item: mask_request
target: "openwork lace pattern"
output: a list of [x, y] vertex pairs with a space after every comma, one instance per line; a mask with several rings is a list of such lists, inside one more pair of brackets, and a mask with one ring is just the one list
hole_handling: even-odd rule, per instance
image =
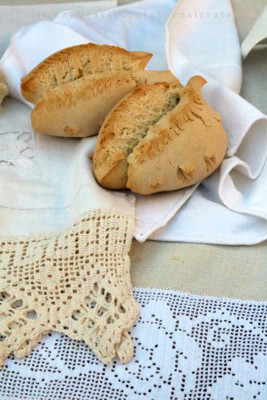
[[128, 332], [138, 314], [138, 307], [133, 297], [129, 271], [129, 252], [134, 226], [134, 218], [111, 210], [89, 210], [74, 225], [62, 232], [18, 238], [0, 238], [0, 366], [11, 353], [18, 358], [24, 357], [31, 352], [41, 338], [50, 331], [61, 332], [76, 340], [83, 340], [103, 363], [109, 364], [117, 355], [123, 363], [127, 362], [133, 357], [133, 348]]
[[135, 356], [126, 366], [115, 360], [111, 366], [102, 365], [83, 342], [75, 342], [63, 334], [49, 333], [27, 358], [18, 361], [11, 355], [0, 372], [1, 392], [1, 400], [21, 399], [34, 400], [48, 400], [52, 399], [63, 400], [100, 400], [104, 399], [125, 400], [266, 400], [267, 396], [267, 302], [259, 302], [212, 298], [162, 290], [136, 288], [134, 292], [135, 298], [140, 306], [140, 316], [132, 331], [132, 338], [135, 350]]

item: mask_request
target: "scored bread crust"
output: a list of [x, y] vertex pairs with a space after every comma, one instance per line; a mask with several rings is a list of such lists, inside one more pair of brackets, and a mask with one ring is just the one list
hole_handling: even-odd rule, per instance
[[[143, 92], [140, 100], [141, 87], [134, 90], [115, 107], [107, 117], [103, 124], [99, 134], [93, 158], [93, 164], [95, 177], [102, 186], [114, 189], [128, 188], [137, 193], [144, 194], [175, 190], [195, 184], [210, 175], [220, 164], [225, 156], [227, 145], [227, 136], [221, 124], [221, 118], [205, 101], [201, 94], [201, 87], [207, 82], [201, 77], [197, 76], [190, 79], [185, 88], [178, 85], [175, 89], [173, 83], [157, 83], [143, 87]], [[160, 118], [146, 127], [141, 136], [134, 140], [137, 125], [134, 121], [143, 118], [144, 114], [138, 112], [138, 104], [143, 107], [142, 102], [153, 108], [153, 100], [155, 96], [155, 88], [166, 89], [161, 98], [157, 96], [154, 102], [154, 110], [159, 110]], [[165, 112], [161, 107], [160, 102], [171, 90], [176, 91], [178, 104]], [[132, 104], [136, 103], [136, 108], [127, 107], [127, 102]], [[127, 146], [132, 147], [126, 151]]]
[[9, 92], [8, 87], [6, 82], [6, 78], [2, 71], [0, 69], [0, 112], [4, 111], [3, 110], [2, 106], [1, 106], [4, 99], [7, 96]]
[[36, 103], [47, 89], [52, 89], [69, 82], [72, 82], [87, 75], [91, 75], [102, 72], [127, 71], [143, 70], [152, 56], [150, 53], [138, 51], [128, 51], [120, 47], [105, 45], [99, 45], [92, 43], [88, 43], [63, 49], [55, 53], [48, 57], [39, 64], [21, 80], [21, 93], [26, 100], [32, 103]]
[[70, 82], [60, 86], [53, 90], [47, 91], [36, 104], [31, 116], [32, 127], [37, 131], [43, 133], [57, 136], [80, 137], [87, 137], [98, 133], [101, 123], [110, 110], [121, 98], [135, 87], [136, 83], [129, 72], [120, 71], [118, 72], [99, 74], [95, 74], [92, 76], [86, 76], [74, 82]]
[[182, 86], [176, 78], [173, 82], [169, 83], [163, 81], [153, 84], [146, 84], [136, 88], [116, 105], [106, 118], [100, 130], [93, 157], [95, 174], [98, 180], [103, 186], [114, 189], [122, 189], [126, 187], [127, 181], [128, 157], [138, 143], [145, 134], [149, 127], [159, 121], [163, 115], [177, 104], [177, 97]]
[[32, 128], [41, 133], [57, 136], [72, 137], [86, 137], [94, 135], [98, 133], [101, 125], [108, 113], [116, 104], [122, 98], [138, 85], [148, 82], [152, 82], [163, 78], [173, 82], [176, 78], [168, 71], [137, 71], [133, 72], [121, 71], [116, 72], [98, 73], [91, 75], [87, 75], [72, 82], [68, 82], [53, 89], [47, 90], [35, 105], [31, 115]]

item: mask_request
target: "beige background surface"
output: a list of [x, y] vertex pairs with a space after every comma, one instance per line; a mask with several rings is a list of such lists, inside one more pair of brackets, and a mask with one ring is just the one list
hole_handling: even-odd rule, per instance
[[[182, 243], [173, 243], [148, 241], [142, 244], [134, 241], [130, 252], [132, 281], [134, 285], [150, 287], [167, 288], [201, 294], [218, 296], [260, 300], [267, 299], [267, 247], [266, 243], [255, 246], [224, 246]], [[243, 66], [244, 77], [241, 95], [267, 114], [267, 49], [255, 49], [248, 57]], [[240, 41], [241, 43], [263, 9], [267, 4], [267, 0], [232, 0]], [[0, 7], [0, 51], [6, 47], [10, 35], [16, 31], [18, 25], [24, 23], [20, 21], [10, 21], [9, 29], [4, 28]], [[64, 1], [0, 0], [0, 5], [8, 5], [64, 3]], [[82, 0], [72, 8], [78, 7], [82, 10]], [[119, 4], [132, 2], [130, 0], [119, 0]], [[52, 18], [54, 11], [50, 9]], [[73, 4], [79, 2], [73, 0]]]

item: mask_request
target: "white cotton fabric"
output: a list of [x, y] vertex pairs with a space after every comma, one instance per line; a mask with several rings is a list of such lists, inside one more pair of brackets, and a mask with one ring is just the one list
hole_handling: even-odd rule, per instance
[[111, 366], [104, 366], [94, 355], [85, 343], [73, 341], [64, 335], [53, 332], [43, 338], [30, 355], [20, 361], [11, 356], [6, 360], [0, 372], [0, 395], [2, 400], [37, 400], [64, 399], [79, 400], [125, 399], [138, 400], [172, 399], [203, 400], [220, 400], [224, 399], [245, 400], [256, 398], [260, 400], [267, 400], [267, 327], [266, 322], [267, 302], [227, 299], [193, 295], [174, 291], [154, 289], [135, 288], [134, 295], [140, 307], [140, 317], [131, 331], [131, 335], [135, 350], [134, 358], [124, 366], [117, 359]]
[[[265, 165], [267, 150], [267, 117], [239, 96], [242, 79], [240, 48], [230, 0], [193, 0], [189, 2], [184, 0], [148, 0], [126, 6], [115, 8], [82, 18], [72, 11], [61, 12], [54, 21], [43, 21], [21, 29], [13, 38], [0, 64], [7, 77], [12, 96], [22, 102], [19, 87], [20, 78], [48, 55], [64, 47], [89, 42], [115, 44], [131, 50], [142, 50], [152, 52], [154, 56], [148, 65], [148, 69], [170, 69], [185, 84], [190, 77], [197, 74], [204, 76], [208, 82], [203, 89], [203, 96], [221, 115], [228, 137], [227, 157], [218, 171], [199, 185], [175, 192], [144, 196], [136, 196], [136, 217], [135, 238], [141, 242], [147, 239], [232, 244], [252, 244], [260, 242], [267, 238], [266, 208], [267, 194], [264, 184], [267, 172]], [[71, 163], [80, 158], [84, 160], [79, 169], [69, 166], [70, 175], [64, 175], [63, 162], [57, 160], [56, 151], [52, 152], [53, 179], [60, 183], [56, 190], [61, 195], [46, 197], [45, 189], [51, 194], [57, 185], [46, 182], [46, 186], [42, 185], [43, 207], [47, 206], [45, 198], [49, 199], [50, 210], [64, 210], [62, 219], [57, 217], [62, 213], [52, 212], [49, 228], [60, 229], [71, 220], [67, 213], [77, 216], [86, 207], [98, 206], [102, 202], [108, 207], [120, 198], [132, 213], [135, 198], [131, 195], [107, 191], [92, 185], [97, 192], [90, 192], [90, 205], [82, 203], [85, 199], [80, 197], [72, 208], [74, 193], [79, 192], [80, 174], [87, 177], [87, 182], [94, 182], [89, 156], [93, 149], [95, 138], [78, 140], [51, 138], [34, 133], [36, 154], [42, 153], [49, 163], [51, 149], [59, 147], [63, 160], [65, 150]], [[14, 212], [9, 209], [11, 197], [13, 209], [20, 208], [24, 193], [10, 184], [5, 194], [5, 212], [6, 224]], [[36, 184], [34, 198], [28, 197], [27, 208], [33, 208], [38, 215], [37, 197], [41, 194]], [[0, 178], [4, 184], [8, 178], [5, 168], [0, 170]], [[11, 129], [8, 120], [1, 127], [0, 133]], [[29, 112], [25, 109], [24, 117], [29, 125]], [[48, 226], [44, 220], [40, 229], [47, 230]], [[68, 189], [60, 182], [63, 175]], [[21, 194], [14, 200], [14, 190]], [[34, 230], [34, 226], [28, 226], [27, 230]], [[72, 170], [76, 170], [75, 180]]]
[[267, 33], [267, 5], [265, 8], [258, 18], [248, 35], [243, 42], [241, 46], [241, 49], [242, 59], [246, 58], [250, 52], [257, 44], [265, 42], [266, 45]]
[[99, 186], [94, 178], [90, 158], [94, 150], [96, 138], [77, 140], [56, 138], [36, 133], [32, 134], [30, 123], [30, 109], [21, 103], [10, 99], [7, 104], [6, 109], [0, 120], [0, 209], [0, 236], [11, 236], [28, 235], [61, 230], [72, 225], [81, 214], [91, 209], [112, 209], [128, 215], [134, 215], [135, 209], [134, 205], [135, 201], [133, 196], [106, 190]]
[[[103, 189], [96, 182], [94, 178], [90, 158], [93, 153], [96, 140], [96, 137], [86, 139], [65, 139], [52, 137], [32, 132], [30, 124], [30, 109], [20, 102], [9, 98], [5, 105], [5, 111], [0, 120], [0, 185], [4, 190], [0, 190], [0, 214], [1, 218], [0, 235], [10, 236], [25, 235], [60, 230], [72, 224], [80, 214], [92, 208], [111, 208], [131, 215], [135, 214], [135, 198], [131, 193], [126, 194]], [[136, 224], [148, 225], [153, 230], [152, 220], [153, 214], [157, 217], [159, 209], [161, 218], [168, 218], [170, 207], [174, 205], [174, 215], [176, 203], [185, 202], [192, 189], [181, 191], [177, 199], [174, 192], [157, 204], [158, 195], [151, 197], [149, 203], [141, 195], [139, 200], [142, 205], [142, 219], [136, 218]], [[152, 203], [155, 210], [149, 210]], [[159, 222], [155, 221], [157, 229]]]

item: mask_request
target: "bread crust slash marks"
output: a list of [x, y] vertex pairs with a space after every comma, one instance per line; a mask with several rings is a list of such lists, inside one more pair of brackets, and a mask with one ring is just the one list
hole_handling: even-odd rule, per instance
[[85, 76], [73, 82], [70, 82], [50, 90], [45, 93], [37, 102], [31, 116], [32, 127], [37, 131], [43, 133], [56, 136], [79, 137], [87, 137], [98, 133], [101, 123], [105, 118], [108, 113], [117, 102], [134, 88], [136, 84], [130, 73], [122, 71], [97, 74], [90, 76]]
[[214, 156], [205, 156], [204, 158], [206, 166], [206, 170], [209, 172], [212, 169], [216, 162], [216, 157]]
[[149, 183], [150, 188], [153, 189], [158, 189], [162, 184], [162, 178], [158, 178], [154, 179], [152, 178]]
[[152, 56], [150, 53], [137, 51], [128, 51], [119, 47], [89, 43], [84, 45], [70, 47], [53, 54], [38, 65], [21, 80], [21, 93], [26, 100], [35, 104], [31, 118], [33, 128], [38, 132], [50, 135], [68, 137], [87, 137], [97, 134], [103, 121], [113, 106], [134, 88], [146, 84], [152, 84], [156, 82], [178, 82], [170, 71], [143, 71], [146, 65]]
[[6, 81], [6, 77], [5, 76], [1, 70], [0, 68], [0, 114], [3, 110], [2, 106], [1, 106], [4, 99], [7, 95], [8, 95], [9, 91]]
[[201, 100], [199, 95], [190, 87], [185, 89], [180, 89], [179, 100], [176, 107], [163, 117], [158, 126], [154, 124], [154, 131], [150, 141], [146, 141], [138, 147], [138, 155], [137, 162], [142, 163], [147, 156], [152, 159], [156, 157], [162, 150], [165, 146], [174, 140], [176, 136], [179, 136], [186, 126], [189, 121], [194, 121], [197, 117], [205, 127], [212, 126], [202, 113], [204, 104]]
[[185, 182], [189, 182], [193, 179], [194, 173], [194, 168], [188, 168], [177, 165], [176, 173], [177, 179]]
[[130, 52], [120, 47], [105, 45], [99, 45], [92, 43], [88, 43], [63, 49], [51, 55], [44, 60], [25, 76], [21, 79], [21, 93], [26, 100], [35, 104], [47, 90], [56, 88], [69, 82], [73, 82], [85, 76], [90, 76], [96, 73], [100, 73], [120, 71], [132, 71], [144, 69], [146, 65], [152, 56], [152, 54], [146, 52], [132, 51]]
[[77, 137], [77, 130], [71, 126], [69, 125], [65, 125], [63, 131], [64, 129], [64, 133], [66, 133], [66, 136], [70, 136]]
[[[128, 159], [138, 142], [149, 133], [149, 129], [161, 119], [162, 115], [171, 110], [176, 106], [179, 101], [178, 91], [182, 87], [179, 81], [175, 79], [172, 83], [160, 82], [151, 85], [147, 84], [136, 88], [128, 95], [123, 98], [114, 108], [107, 117], [101, 128], [94, 155], [94, 164], [99, 173], [99, 179], [107, 181], [108, 177], [112, 171], [114, 177], [114, 169], [117, 165], [118, 174], [122, 174], [127, 176]], [[122, 170], [122, 163], [118, 164], [118, 156], [123, 154], [124, 164], [124, 170]], [[113, 182], [117, 189], [123, 187], [118, 187], [118, 183], [126, 180], [118, 176], [117, 183]]]
[[160, 82], [144, 85], [134, 90], [123, 99], [113, 108], [104, 121], [99, 134], [93, 158], [93, 166], [96, 179], [102, 186], [113, 189], [119, 189], [128, 188], [134, 192], [141, 194], [147, 194], [180, 189], [197, 183], [212, 173], [220, 164], [225, 156], [227, 145], [227, 136], [220, 122], [221, 118], [206, 102], [201, 94], [201, 88], [206, 82], [202, 77], [196, 76], [191, 78], [184, 88], [179, 82]]

